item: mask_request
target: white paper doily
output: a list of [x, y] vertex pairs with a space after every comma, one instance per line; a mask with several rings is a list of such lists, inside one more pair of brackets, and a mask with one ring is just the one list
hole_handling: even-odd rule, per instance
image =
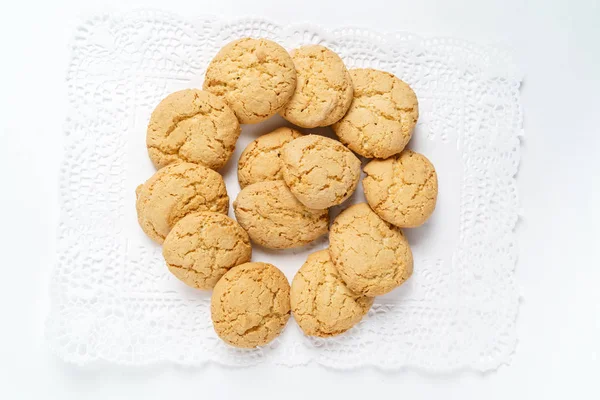
[[[123, 364], [147, 364], [165, 361], [196, 366], [208, 361], [241, 366], [265, 362], [292, 366], [314, 362], [339, 369], [370, 365], [388, 369], [410, 366], [435, 372], [464, 368], [487, 370], [509, 361], [515, 346], [518, 296], [514, 273], [517, 254], [514, 230], [517, 219], [518, 202], [515, 178], [519, 163], [522, 114], [519, 89], [521, 77], [508, 54], [447, 38], [426, 38], [407, 33], [383, 34], [358, 28], [326, 29], [308, 25], [283, 25], [257, 18], [225, 21], [214, 18], [187, 18], [148, 10], [125, 14], [99, 16], [81, 25], [76, 31], [67, 79], [70, 108], [65, 130], [65, 152], [60, 181], [61, 214], [58, 236], [58, 259], [51, 280], [51, 308], [46, 331], [52, 350], [69, 362], [84, 364], [99, 360]], [[162, 259], [160, 247], [146, 238], [136, 223], [134, 189], [154, 172], [145, 150], [145, 131], [152, 108], [168, 93], [186, 87], [199, 87], [209, 60], [224, 43], [243, 36], [271, 38], [289, 49], [308, 43], [322, 43], [340, 54], [349, 67], [372, 67], [388, 71], [408, 82], [418, 94], [421, 115], [410, 147], [427, 155], [439, 171], [439, 203], [433, 216], [423, 227], [406, 231], [415, 257], [414, 275], [404, 286], [378, 299], [367, 317], [356, 327], [341, 337], [325, 340], [305, 338], [292, 319], [283, 335], [268, 347], [254, 350], [237, 350], [223, 344], [212, 331], [209, 309], [210, 294], [190, 289], [169, 274]], [[304, 249], [277, 252], [255, 248], [253, 259], [275, 263], [291, 279], [310, 252], [327, 246], [326, 238]], [[223, 171], [231, 200], [237, 196], [236, 162], [247, 142], [283, 123], [276, 118], [258, 126], [245, 126], [233, 158]], [[364, 199], [361, 186], [346, 205]]]

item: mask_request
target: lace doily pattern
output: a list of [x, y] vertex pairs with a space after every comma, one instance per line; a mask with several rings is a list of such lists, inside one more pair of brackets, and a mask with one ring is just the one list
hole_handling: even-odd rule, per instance
[[[146, 10], [127, 14], [99, 16], [78, 27], [67, 77], [69, 109], [65, 130], [65, 153], [60, 176], [61, 217], [58, 232], [58, 255], [51, 281], [51, 309], [45, 333], [53, 350], [66, 361], [82, 364], [98, 361], [137, 365], [164, 362], [197, 366], [209, 361], [227, 365], [246, 366], [264, 362], [294, 366], [313, 362], [333, 368], [351, 368], [368, 365], [386, 369], [412, 367], [436, 372], [462, 369], [489, 370], [509, 361], [516, 344], [516, 319], [519, 298], [514, 271], [517, 253], [514, 230], [519, 215], [515, 176], [519, 166], [522, 117], [519, 88], [521, 77], [509, 54], [451, 39], [422, 37], [407, 33], [385, 34], [357, 28], [325, 29], [309, 25], [283, 25], [256, 18], [226, 21], [215, 18], [188, 18]], [[411, 85], [419, 97], [421, 116], [411, 145], [432, 159], [439, 173], [440, 197], [435, 214], [424, 227], [407, 232], [415, 257], [415, 272], [412, 278], [392, 295], [378, 298], [367, 317], [345, 335], [327, 340], [305, 338], [292, 320], [282, 336], [265, 348], [247, 351], [230, 348], [217, 339], [210, 322], [210, 295], [183, 287], [167, 272], [159, 247], [146, 239], [136, 226], [134, 188], [153, 173], [145, 152], [145, 128], [152, 109], [166, 94], [184, 87], [198, 86], [210, 59], [225, 42], [244, 36], [272, 38], [289, 49], [308, 43], [323, 44], [340, 54], [348, 67], [371, 67], [390, 71]], [[302, 259], [313, 250], [326, 247], [326, 240], [294, 254]], [[289, 278], [301, 265], [286, 269]], [[227, 182], [232, 199], [238, 192]]]

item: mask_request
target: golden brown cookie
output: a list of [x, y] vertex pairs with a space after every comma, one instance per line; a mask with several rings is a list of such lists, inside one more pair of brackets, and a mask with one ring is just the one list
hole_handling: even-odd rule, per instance
[[294, 277], [291, 287], [291, 307], [295, 320], [306, 335], [322, 337], [336, 336], [348, 330], [358, 323], [369, 310], [373, 302], [373, 298], [360, 295], [350, 290], [342, 279], [331, 261], [329, 249], [313, 252]]
[[189, 163], [173, 163], [159, 170], [148, 180], [136, 189], [136, 207], [139, 224], [145, 233], [158, 243], [163, 243], [164, 239], [176, 222], [188, 214], [198, 211], [212, 211], [227, 214], [229, 201], [223, 179], [219, 173], [200, 165]]
[[147, 142], [148, 153], [152, 161], [157, 168], [161, 168], [173, 162], [180, 161], [198, 163], [215, 170], [224, 166], [235, 149], [235, 145], [241, 131], [240, 125], [233, 111], [218, 97], [208, 92], [195, 89], [187, 89], [170, 94], [158, 104], [151, 116], [147, 131]]
[[214, 212], [198, 212], [186, 216], [177, 222], [166, 237], [163, 244], [163, 255], [170, 272], [183, 282], [192, 287], [202, 289], [212, 289], [220, 278], [230, 269], [234, 266], [251, 261], [252, 251], [248, 235], [237, 222], [223, 214]]
[[342, 60], [336, 53], [321, 45], [308, 45], [292, 50], [291, 55], [297, 74], [297, 83], [295, 93], [291, 99], [280, 112], [281, 116], [296, 125], [307, 128], [329, 126], [342, 118], [348, 109], [353, 99], [353, 89], [352, 80]]
[[211, 62], [207, 69], [203, 88], [225, 100], [235, 113], [241, 124], [258, 123], [276, 114], [289, 100], [293, 95], [296, 85], [296, 73], [292, 59], [285, 49], [276, 43], [266, 39], [243, 38], [229, 43], [220, 50]]
[[294, 139], [302, 136], [302, 134], [294, 129], [286, 127], [281, 127], [271, 132], [261, 136], [250, 143], [242, 153], [239, 159], [238, 166], [238, 180], [241, 188], [253, 183], [264, 181], [283, 180], [282, 163], [280, 156], [283, 146]]
[[287, 185], [298, 200], [306, 206], [313, 209], [326, 209], [332, 206], [340, 204], [354, 192], [359, 181], [361, 162], [355, 155], [338, 141], [318, 135], [308, 135], [296, 139], [285, 145], [282, 153], [283, 169], [283, 176]]
[[219, 281], [214, 288], [211, 303], [211, 315], [215, 331], [221, 339], [232, 346], [244, 348], [251, 348], [267, 344], [280, 334], [290, 317], [290, 286], [284, 274], [274, 266], [266, 263], [252, 262], [237, 266], [228, 271]]
[[405, 150], [397, 156], [383, 160], [374, 160], [365, 166], [364, 171], [366, 175], [363, 181], [363, 188], [367, 201], [373, 210], [382, 218], [388, 222], [400, 227], [416, 227], [422, 225], [435, 210], [438, 188], [437, 175], [432, 163], [423, 155], [409, 150]]
[[387, 158], [402, 151], [411, 138], [413, 130], [419, 115], [417, 98], [410, 86], [390, 73], [372, 69], [355, 69], [350, 71], [354, 87], [354, 98], [348, 112], [340, 121], [333, 125], [333, 129], [343, 143], [360, 155], [370, 158]]
[[252, 184], [241, 190], [233, 204], [236, 218], [240, 225], [246, 230], [253, 241], [265, 247], [278, 249], [302, 246], [311, 242], [326, 233], [328, 229], [329, 216], [327, 210], [313, 210], [306, 207], [295, 198], [283, 181], [266, 181]]
[[372, 211], [366, 203], [361, 203], [352, 206], [343, 211], [333, 222], [329, 236], [330, 242], [330, 253], [333, 262], [348, 287], [355, 292], [368, 296], [378, 296], [389, 292], [400, 285], [412, 275], [413, 267], [413, 259], [411, 250], [407, 241], [400, 229], [384, 221]]

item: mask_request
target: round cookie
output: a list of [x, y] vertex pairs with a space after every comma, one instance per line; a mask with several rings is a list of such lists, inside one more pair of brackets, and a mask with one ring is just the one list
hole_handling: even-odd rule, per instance
[[143, 184], [136, 189], [136, 207], [139, 224], [145, 233], [158, 243], [162, 243], [174, 224], [186, 215], [198, 211], [209, 211], [227, 214], [229, 201], [223, 179], [219, 173], [200, 165], [191, 163], [173, 163], [159, 170]]
[[242, 153], [239, 159], [238, 166], [238, 180], [241, 188], [256, 182], [278, 180], [283, 180], [282, 162], [280, 158], [283, 146], [296, 138], [300, 137], [303, 135], [294, 129], [286, 127], [281, 127], [256, 139], [247, 146]]
[[286, 50], [275, 42], [264, 39], [243, 38], [229, 43], [220, 50], [210, 63], [207, 69], [203, 88], [224, 99], [233, 110], [240, 122], [246, 124], [260, 122], [274, 115], [287, 103], [294, 93], [296, 85], [296, 73], [292, 59]]
[[248, 235], [234, 220], [221, 213], [209, 212], [200, 212], [187, 215], [177, 222], [166, 237], [163, 244], [163, 255], [170, 272], [183, 282], [192, 287], [202, 289], [212, 289], [220, 278], [230, 269], [234, 266], [251, 261], [252, 250]]
[[296, 321], [305, 334], [310, 336], [327, 337], [338, 335], [348, 330], [358, 323], [368, 311], [373, 303], [373, 298], [357, 294], [350, 290], [341, 278], [331, 260], [329, 250], [325, 249], [311, 254], [294, 277], [291, 287], [291, 309]]
[[256, 262], [252, 262], [237, 266], [229, 270], [218, 282], [214, 288], [211, 301], [211, 316], [215, 331], [221, 339], [232, 346], [244, 348], [252, 348], [267, 344], [280, 334], [290, 317], [290, 286], [285, 276], [281, 271], [271, 264]]
[[180, 161], [198, 163], [215, 170], [224, 166], [229, 159], [235, 148], [235, 144], [240, 134], [241, 130], [238, 120], [232, 110], [227, 106], [223, 100], [208, 92], [195, 89], [187, 89], [170, 94], [158, 104], [151, 116], [147, 131], [147, 138], [146, 142], [149, 156], [156, 167], [161, 168], [173, 162]]
[[348, 111], [342, 119], [333, 125], [333, 129], [342, 142], [355, 152], [365, 157], [372, 158], [387, 158], [402, 151], [411, 138], [413, 130], [419, 115], [417, 98], [410, 86], [390, 73], [371, 69], [355, 69], [350, 71], [354, 87], [354, 98]]
[[248, 233], [253, 241], [265, 247], [277, 249], [298, 247], [309, 243], [327, 233], [329, 219], [328, 210], [315, 210], [307, 208], [295, 198], [283, 181], [266, 181], [250, 185], [241, 190], [233, 204], [235, 215], [238, 222]]
[[373, 212], [366, 203], [361, 203], [352, 206], [340, 213], [333, 223], [329, 234], [331, 258], [342, 278], [350, 289], [366, 296], [378, 296], [389, 292], [400, 285], [412, 275], [413, 269], [413, 258], [411, 250], [407, 241], [400, 229], [384, 221]]
[[438, 188], [437, 175], [432, 163], [423, 155], [409, 150], [405, 150], [397, 156], [383, 160], [373, 160], [365, 166], [364, 171], [366, 175], [363, 181], [363, 188], [367, 201], [371, 207], [380, 217], [388, 222], [400, 227], [416, 227], [422, 225], [435, 210]]
[[361, 162], [353, 153], [336, 140], [317, 135], [308, 135], [296, 139], [284, 146], [282, 153], [283, 169], [283, 176], [287, 185], [298, 200], [306, 206], [313, 209], [324, 209], [340, 204], [354, 192], [359, 181]]
[[341, 58], [335, 53], [324, 46], [316, 45], [309, 45], [292, 50], [291, 56], [295, 66], [297, 75], [297, 84], [293, 97], [280, 112], [281, 116], [296, 125], [307, 128], [329, 126], [342, 118], [350, 106], [353, 98], [353, 89], [352, 80]]

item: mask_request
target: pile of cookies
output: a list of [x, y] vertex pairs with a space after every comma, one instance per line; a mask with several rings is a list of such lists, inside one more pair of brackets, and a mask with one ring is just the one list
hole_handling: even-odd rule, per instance
[[[193, 288], [212, 290], [211, 313], [216, 334], [228, 344], [239, 347], [263, 346], [280, 334], [292, 314], [306, 335], [328, 337], [343, 333], [359, 322], [371, 307], [374, 297], [389, 292], [410, 278], [414, 267], [410, 246], [400, 228], [416, 227], [424, 223], [436, 207], [437, 177], [433, 165], [422, 155], [405, 149], [418, 119], [418, 101], [412, 89], [395, 75], [372, 69], [347, 70], [339, 55], [320, 45], [308, 45], [289, 52], [270, 40], [246, 38], [231, 42], [219, 51], [207, 68], [203, 89], [175, 91], [160, 102], [151, 115], [147, 133], [148, 154], [158, 171], [136, 190], [138, 221], [146, 235], [162, 245], [165, 263], [174, 276]], [[241, 189], [233, 205], [236, 220], [228, 217], [229, 199], [223, 178], [217, 171], [226, 164], [232, 155], [243, 124], [256, 124], [277, 114], [298, 127], [311, 128], [331, 126], [340, 141], [283, 127], [255, 139], [242, 153], [238, 163], [238, 179]], [[291, 287], [283, 273], [273, 265], [252, 261], [252, 243], [272, 249], [286, 249], [305, 245], [329, 232], [329, 248], [311, 254], [294, 277]], [[348, 207], [329, 225], [329, 208], [343, 203], [354, 193], [361, 175], [361, 160], [354, 154], [373, 159], [364, 168], [363, 186], [367, 202]]]

